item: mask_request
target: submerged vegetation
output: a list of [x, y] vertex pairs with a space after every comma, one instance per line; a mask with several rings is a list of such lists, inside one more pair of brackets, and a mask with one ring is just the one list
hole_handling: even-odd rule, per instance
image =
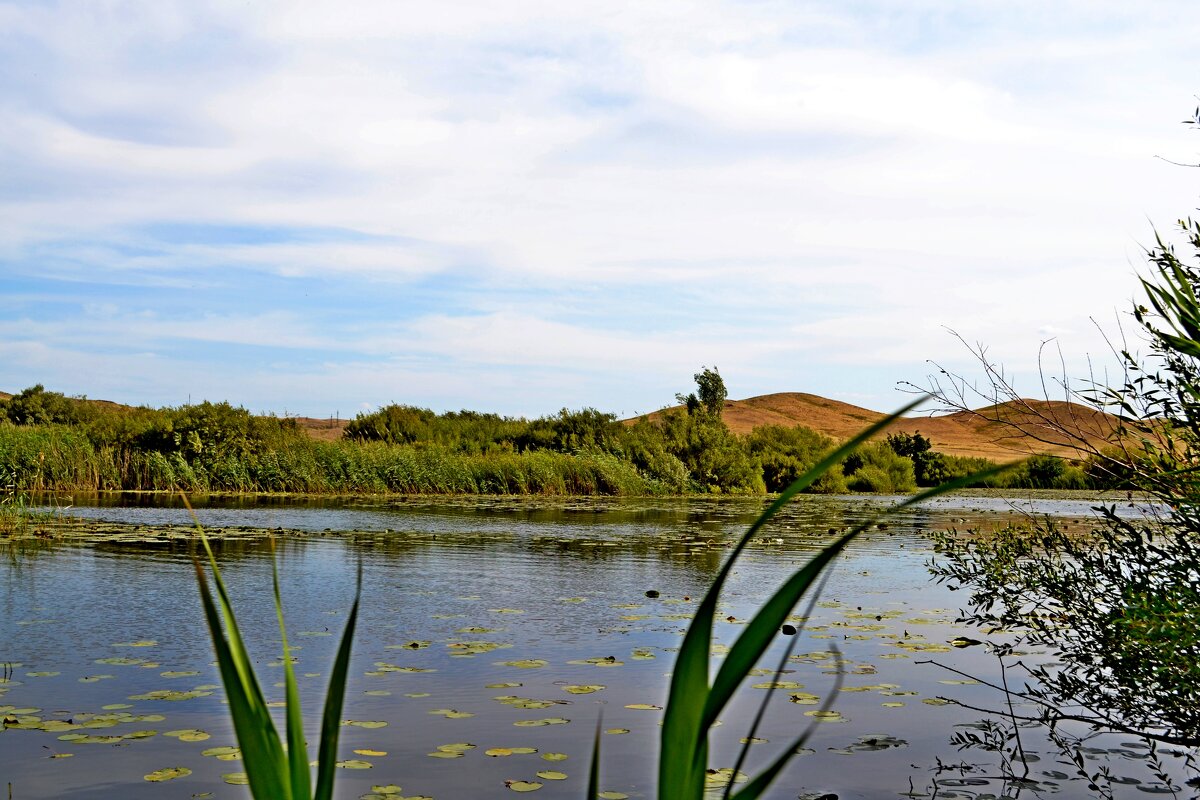
[[[720, 415], [726, 392], [718, 372], [706, 368], [695, 376], [700, 394], [681, 396], [683, 405], [627, 424], [595, 409], [568, 410], [532, 420], [471, 411], [445, 412], [394, 404], [352, 420], [339, 441], [315, 441], [294, 419], [255, 415], [222, 401], [158, 409], [126, 407], [65, 396], [36, 384], [0, 404], [0, 470], [9, 485], [22, 491], [125, 490], [216, 492], [592, 495], [641, 495], [701, 493], [752, 494], [779, 492], [839, 445], [835, 440], [804, 427], [762, 426], [745, 437], [732, 432]], [[905, 493], [984, 470], [992, 462], [940, 454], [920, 435], [896, 434], [870, 444], [824, 473], [807, 491]], [[1002, 488], [1105, 488], [1116, 481], [1110, 474], [1050, 456], [1039, 456], [1007, 472], [976, 480], [974, 485]]]

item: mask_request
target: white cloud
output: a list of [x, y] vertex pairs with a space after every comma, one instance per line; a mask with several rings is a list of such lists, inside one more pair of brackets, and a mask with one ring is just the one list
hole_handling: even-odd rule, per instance
[[[552, 3], [522, 2], [397, 7], [393, 2], [22, 4], [0, 6], [0, 63], [20, 66], [1, 92], [0, 268], [31, 280], [52, 273], [109, 285], [103, 301], [128, 310], [116, 287], [249, 270], [301, 282], [334, 275], [368, 297], [381, 285], [438, 281], [444, 304], [322, 329], [266, 293], [257, 314], [203, 306], [185, 320], [111, 321], [91, 334], [345, 351], [353, 358], [463, 358], [462, 363], [521, 366], [528, 381], [538, 366], [604, 374], [628, 364], [646, 382], [672, 364], [721, 363], [797, 385], [770, 363], [782, 353], [820, 354], [825, 364], [901, 365], [950, 352], [943, 325], [990, 342], [1015, 359], [1046, 330], [1088, 331], [1088, 318], [1125, 304], [1151, 219], [1163, 227], [1196, 205], [1189, 172], [1153, 160], [1155, 154], [1186, 159], [1200, 149], [1177, 122], [1193, 106], [1196, 24], [1182, 2], [1135, 9], [1119, 3], [1015, 4], [883, 3], [850, 9], [838, 3]], [[357, 231], [367, 236], [273, 241], [148, 242], [136, 232], [154, 221]], [[39, 299], [6, 316], [67, 349], [86, 332]], [[630, 326], [619, 313], [628, 294], [689, 310]], [[585, 291], [595, 301], [592, 318], [567, 321], [560, 308]], [[474, 384], [444, 374], [436, 384], [470, 393]], [[359, 311], [349, 304], [323, 310], [353, 320]]]

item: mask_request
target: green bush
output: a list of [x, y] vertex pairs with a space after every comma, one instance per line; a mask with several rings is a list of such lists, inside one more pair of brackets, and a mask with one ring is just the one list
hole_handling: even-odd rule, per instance
[[[860, 448], [853, 463], [851, 459], [847, 459], [847, 481], [850, 491], [888, 493], [908, 493], [916, 490], [916, 482], [913, 460], [899, 455], [885, 443], [874, 443]], [[851, 473], [849, 466], [855, 467]]]
[[[831, 438], [801, 426], [790, 428], [772, 425], [758, 427], [747, 438], [749, 452], [759, 465], [766, 490], [773, 492], [781, 491], [810, 469], [836, 447], [837, 443]], [[842, 466], [838, 464], [824, 473], [806, 491], [818, 493], [844, 493], [847, 488]]]

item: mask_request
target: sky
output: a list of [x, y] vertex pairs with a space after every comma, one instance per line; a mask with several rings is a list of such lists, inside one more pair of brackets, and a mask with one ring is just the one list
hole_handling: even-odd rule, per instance
[[1191, 2], [880, 0], [697, 2], [298, 2], [294, 1], [0, 2], [0, 389], [13, 392], [36, 383], [73, 395], [156, 406], [223, 399], [257, 412], [346, 417], [389, 403], [533, 416], [587, 406], [629, 417], [671, 404], [702, 366], [718, 366], [732, 398], [799, 390], [888, 411], [908, 401], [898, 382], [922, 383], [938, 366], [980, 377], [968, 345], [982, 344], [1025, 394], [1037, 395], [1039, 351], [1053, 375], [1102, 370], [1136, 293], [1147, 246], [1197, 208], [1197, 171], [1170, 163], [1200, 160], [1200, 133], [1181, 123], [1200, 102], [1200, 25]]

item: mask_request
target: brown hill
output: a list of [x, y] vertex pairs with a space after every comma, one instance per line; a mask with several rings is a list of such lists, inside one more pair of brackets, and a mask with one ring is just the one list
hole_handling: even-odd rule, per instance
[[335, 441], [340, 439], [349, 421], [344, 419], [326, 418], [296, 417], [293, 418], [302, 431], [312, 438], [322, 441]]
[[[991, 407], [936, 416], [905, 417], [895, 422], [888, 432], [920, 433], [932, 441], [935, 450], [952, 455], [981, 457], [1003, 461], [1038, 453], [1078, 457], [1078, 452], [1061, 429], [1072, 432], [1095, 447], [1111, 436], [1116, 427], [1116, 418], [1085, 406], [1057, 401], [1019, 400]], [[806, 393], [776, 393], [735, 401], [726, 401], [723, 416], [730, 429], [739, 434], [747, 434], [762, 425], [804, 426], [837, 439], [847, 439], [887, 415], [850, 404]], [[656, 412], [647, 416], [654, 418], [663, 412]]]

